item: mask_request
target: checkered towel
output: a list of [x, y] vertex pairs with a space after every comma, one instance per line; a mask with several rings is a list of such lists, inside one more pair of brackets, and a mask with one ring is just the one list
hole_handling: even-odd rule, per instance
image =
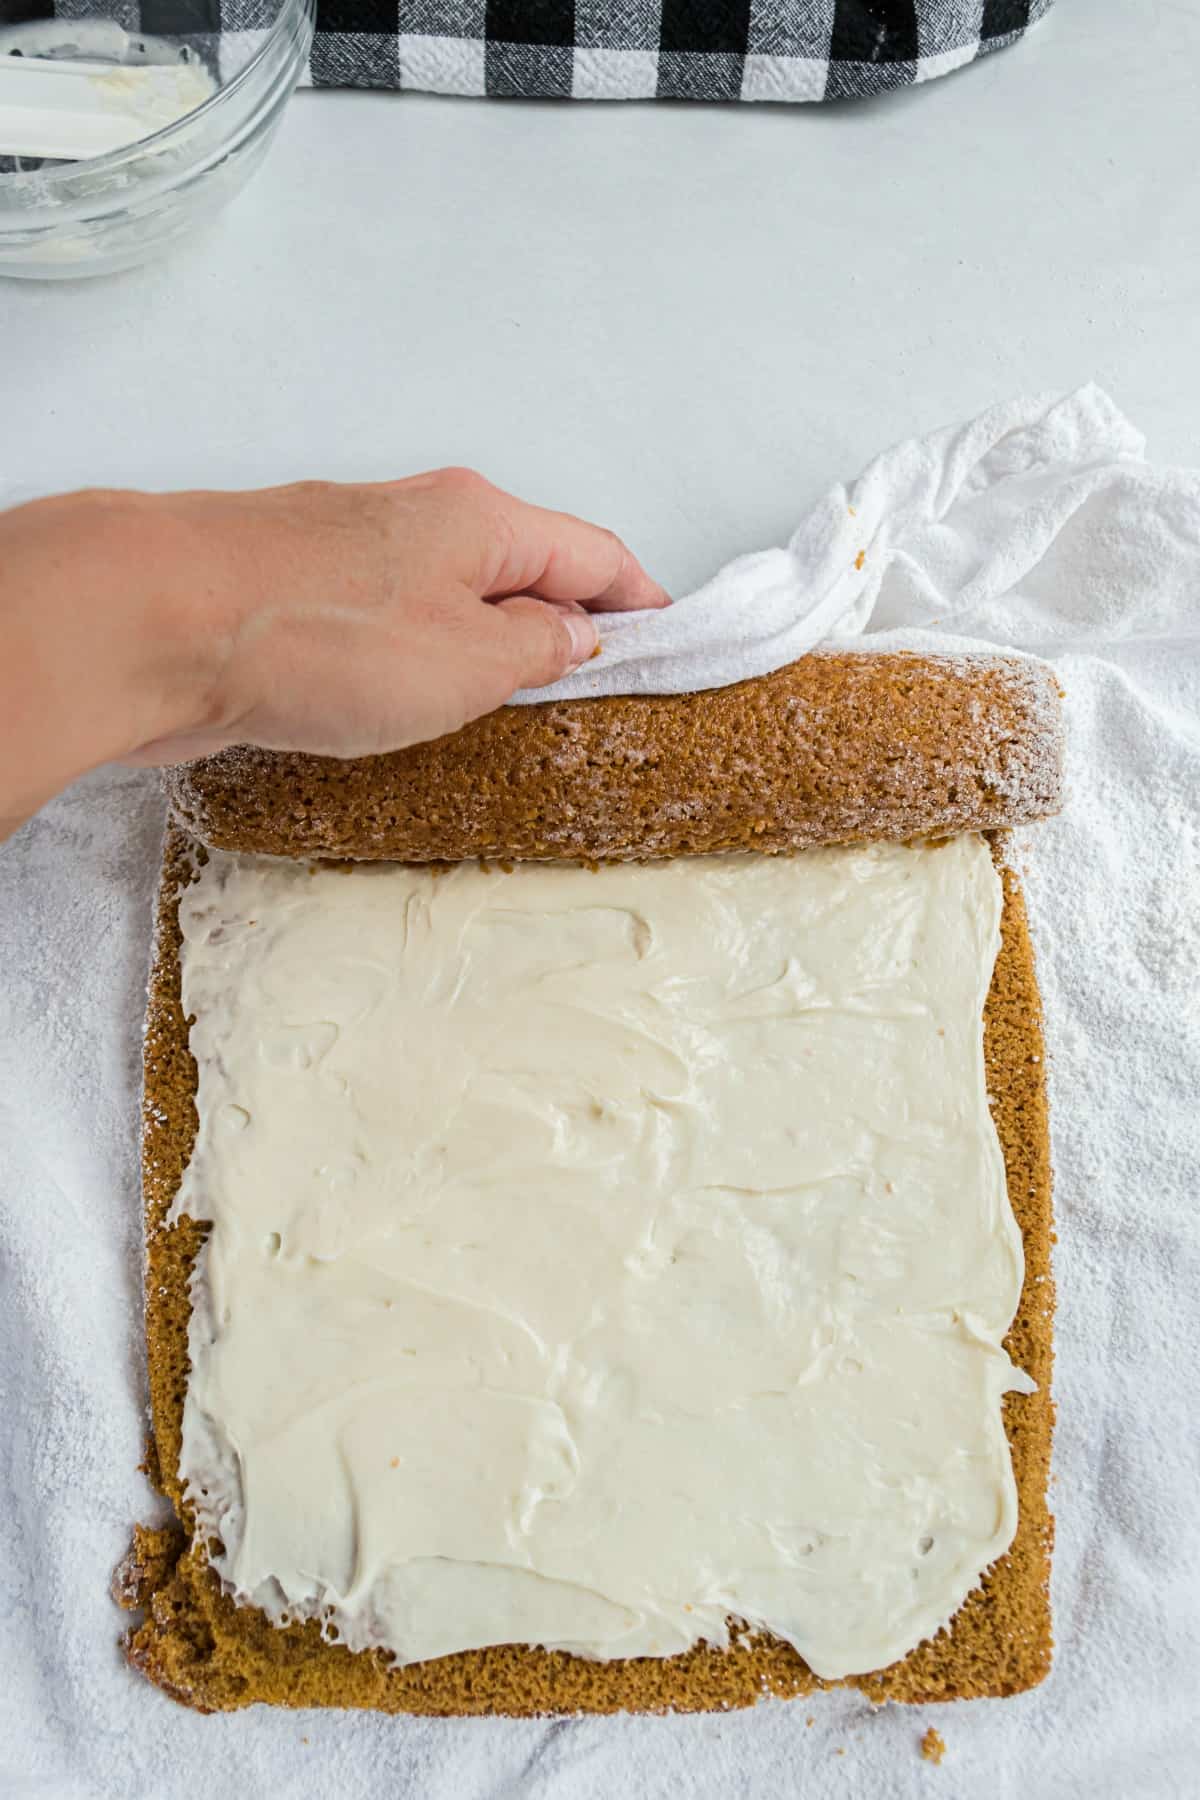
[[[1052, 0], [318, 0], [317, 30], [309, 65], [313, 84], [414, 89], [459, 95], [615, 99], [816, 101], [867, 96], [940, 76], [1015, 40], [1047, 10]], [[77, 19], [98, 13], [118, 19], [128, 29], [182, 37], [208, 49], [214, 36], [260, 32], [276, 11], [272, 0], [0, 0], [0, 23], [59, 16]]]

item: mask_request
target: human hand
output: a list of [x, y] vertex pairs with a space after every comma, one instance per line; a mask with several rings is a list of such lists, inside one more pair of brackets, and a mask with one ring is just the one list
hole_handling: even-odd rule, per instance
[[219, 545], [221, 592], [200, 599], [197, 630], [218, 626], [224, 639], [204, 713], [135, 750], [140, 761], [183, 761], [237, 741], [344, 756], [374, 753], [442, 735], [505, 702], [516, 689], [553, 683], [596, 652], [597, 636], [590, 612], [664, 606], [668, 597], [613, 534], [575, 518], [529, 506], [468, 471], [451, 469], [379, 486], [304, 485], [245, 495], [185, 495], [174, 498], [175, 528], [198, 545]]
[[611, 532], [516, 500], [468, 471], [450, 469], [376, 486], [309, 483], [254, 492], [153, 495], [96, 492], [34, 503], [0, 516], [0, 837], [71, 777], [102, 761], [173, 762], [204, 755], [236, 742], [344, 756], [374, 753], [444, 734], [503, 703], [516, 689], [552, 683], [596, 651], [592, 612], [667, 605], [667, 596]]

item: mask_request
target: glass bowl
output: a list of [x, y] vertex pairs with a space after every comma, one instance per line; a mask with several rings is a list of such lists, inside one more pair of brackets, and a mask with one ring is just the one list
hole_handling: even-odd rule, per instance
[[87, 160], [30, 162], [0, 159], [0, 276], [58, 279], [108, 273], [131, 267], [169, 248], [224, 206], [259, 165], [306, 61], [313, 34], [316, 0], [261, 0], [261, 28], [219, 36], [151, 36], [126, 33], [115, 20], [89, 11], [87, 18], [8, 26], [5, 18], [29, 13], [22, 0], [0, 0], [0, 53], [96, 59], [120, 68], [162, 61], [203, 63], [216, 88], [195, 109], [131, 145]]

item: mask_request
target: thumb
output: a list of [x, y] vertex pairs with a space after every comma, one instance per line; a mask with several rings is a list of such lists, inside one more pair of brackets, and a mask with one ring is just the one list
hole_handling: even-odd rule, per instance
[[598, 638], [594, 621], [583, 608], [573, 603], [549, 602], [523, 595], [493, 603], [488, 610], [496, 616], [501, 632], [501, 649], [513, 689], [544, 686], [564, 677], [597, 652]]

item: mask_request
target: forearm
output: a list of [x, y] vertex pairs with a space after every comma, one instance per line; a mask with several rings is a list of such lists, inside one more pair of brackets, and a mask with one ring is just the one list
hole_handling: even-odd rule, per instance
[[221, 653], [213, 634], [195, 630], [196, 601], [179, 577], [181, 524], [169, 503], [155, 496], [91, 491], [40, 501], [0, 514], [0, 838], [8, 835], [60, 787], [98, 764], [130, 754], [140, 745], [186, 725], [204, 702], [204, 687]]

